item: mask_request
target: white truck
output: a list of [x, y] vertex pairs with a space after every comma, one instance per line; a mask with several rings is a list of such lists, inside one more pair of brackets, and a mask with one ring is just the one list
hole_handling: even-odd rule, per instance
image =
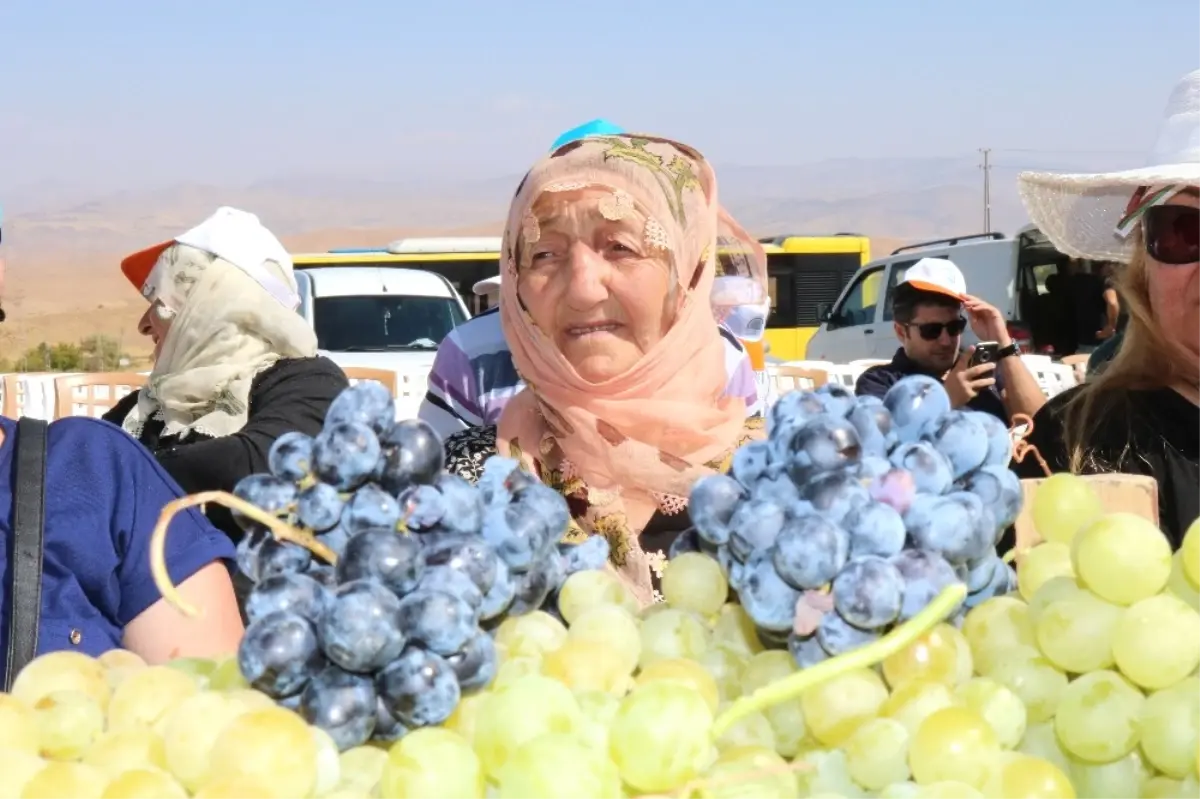
[[451, 329], [471, 317], [468, 309], [450, 281], [436, 273], [387, 265], [375, 265], [298, 267], [295, 272], [301, 298], [299, 311], [315, 330], [319, 351], [344, 368], [359, 367], [391, 370], [397, 374], [397, 418], [416, 418], [439, 343]]

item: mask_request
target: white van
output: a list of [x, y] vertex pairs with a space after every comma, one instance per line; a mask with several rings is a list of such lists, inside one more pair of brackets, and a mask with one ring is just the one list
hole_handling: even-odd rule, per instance
[[[807, 345], [806, 359], [845, 363], [861, 359], [891, 360], [899, 345], [893, 330], [891, 307], [894, 290], [910, 266], [923, 257], [947, 258], [955, 263], [965, 275], [967, 291], [999, 309], [1008, 321], [1009, 335], [1027, 352], [1046, 352], [1063, 332], [1050, 329], [1063, 316], [1049, 307], [1051, 300], [1071, 302], [1056, 295], [1052, 299], [1046, 284], [1051, 275], [1067, 274], [1070, 258], [1053, 247], [1036, 227], [1029, 225], [1012, 237], [999, 233], [978, 234], [908, 245], [863, 266], [833, 304], [818, 310], [821, 325]], [[1081, 270], [1095, 272], [1101, 265], [1081, 261]], [[964, 345], [977, 341], [969, 329], [964, 335]]]
[[[467, 308], [452, 284], [443, 276], [432, 272], [388, 266], [326, 266], [296, 269], [295, 273], [301, 296], [300, 312], [316, 332], [319, 351], [343, 367], [364, 367], [393, 370], [400, 377], [419, 378], [417, 405], [424, 393], [424, 381], [430, 372], [438, 346], [451, 329], [470, 318]], [[416, 408], [398, 408], [399, 413], [415, 418]]]

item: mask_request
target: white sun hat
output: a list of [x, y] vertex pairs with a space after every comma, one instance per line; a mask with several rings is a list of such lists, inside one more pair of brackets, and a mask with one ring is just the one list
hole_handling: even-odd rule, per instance
[[1018, 176], [1019, 193], [1032, 222], [1061, 251], [1069, 256], [1094, 260], [1129, 262], [1132, 247], [1126, 236], [1145, 208], [1164, 202], [1184, 187], [1200, 184], [1200, 69], [1183, 77], [1173, 90], [1165, 108], [1156, 144], [1144, 167], [1108, 173], [1072, 174], [1025, 172]]

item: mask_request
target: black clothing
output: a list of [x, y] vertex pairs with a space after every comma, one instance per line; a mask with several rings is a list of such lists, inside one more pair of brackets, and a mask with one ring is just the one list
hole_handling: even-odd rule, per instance
[[[855, 394], [876, 396], [882, 398], [892, 386], [904, 377], [920, 374], [941, 380], [942, 376], [925, 369], [908, 357], [903, 348], [899, 348], [891, 362], [870, 367], [861, 374], [855, 386]], [[967, 409], [988, 413], [1000, 419], [1006, 426], [1010, 425], [1009, 416], [996, 386], [992, 386], [981, 392], [966, 405]], [[995, 378], [999, 381], [998, 373]]]
[[[1163, 389], [1113, 392], [1113, 396], [1103, 399], [1103, 424], [1092, 435], [1081, 473], [1090, 474], [1120, 472], [1153, 476], [1158, 482], [1160, 526], [1171, 542], [1173, 549], [1178, 549], [1187, 528], [1200, 514], [1200, 469], [1200, 409], [1172, 389]], [[1068, 471], [1069, 456], [1064, 439], [1063, 409], [1081, 388], [1077, 387], [1055, 396], [1034, 416], [1034, 430], [1025, 441], [1037, 447], [1053, 473]], [[1045, 477], [1035, 458], [1030, 455], [1021, 463], [1012, 465], [1013, 470], [1023, 478]]]
[[[346, 376], [336, 364], [324, 357], [283, 359], [254, 377], [249, 397], [248, 422], [239, 432], [216, 439], [193, 431], [183, 442], [176, 436], [161, 436], [164, 424], [161, 419], [146, 420], [140, 442], [154, 453], [160, 464], [188, 494], [211, 490], [231, 491], [238, 481], [251, 474], [268, 471], [268, 452], [276, 439], [285, 432], [298, 431], [314, 436], [320, 431], [330, 402], [349, 385]], [[210, 505], [207, 512], [211, 522], [236, 541], [243, 535], [227, 508]], [[135, 406], [139, 391], [125, 397], [102, 417], [119, 426]]]

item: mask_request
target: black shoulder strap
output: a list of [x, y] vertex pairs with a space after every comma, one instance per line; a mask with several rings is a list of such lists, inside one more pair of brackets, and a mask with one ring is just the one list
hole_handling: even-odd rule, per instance
[[13, 541], [11, 561], [12, 585], [9, 619], [9, 637], [3, 689], [9, 691], [16, 676], [24, 666], [34, 658], [37, 649], [41, 602], [46, 453], [48, 424], [44, 421], [23, 417], [18, 420], [15, 447], [15, 488], [13, 520]]

